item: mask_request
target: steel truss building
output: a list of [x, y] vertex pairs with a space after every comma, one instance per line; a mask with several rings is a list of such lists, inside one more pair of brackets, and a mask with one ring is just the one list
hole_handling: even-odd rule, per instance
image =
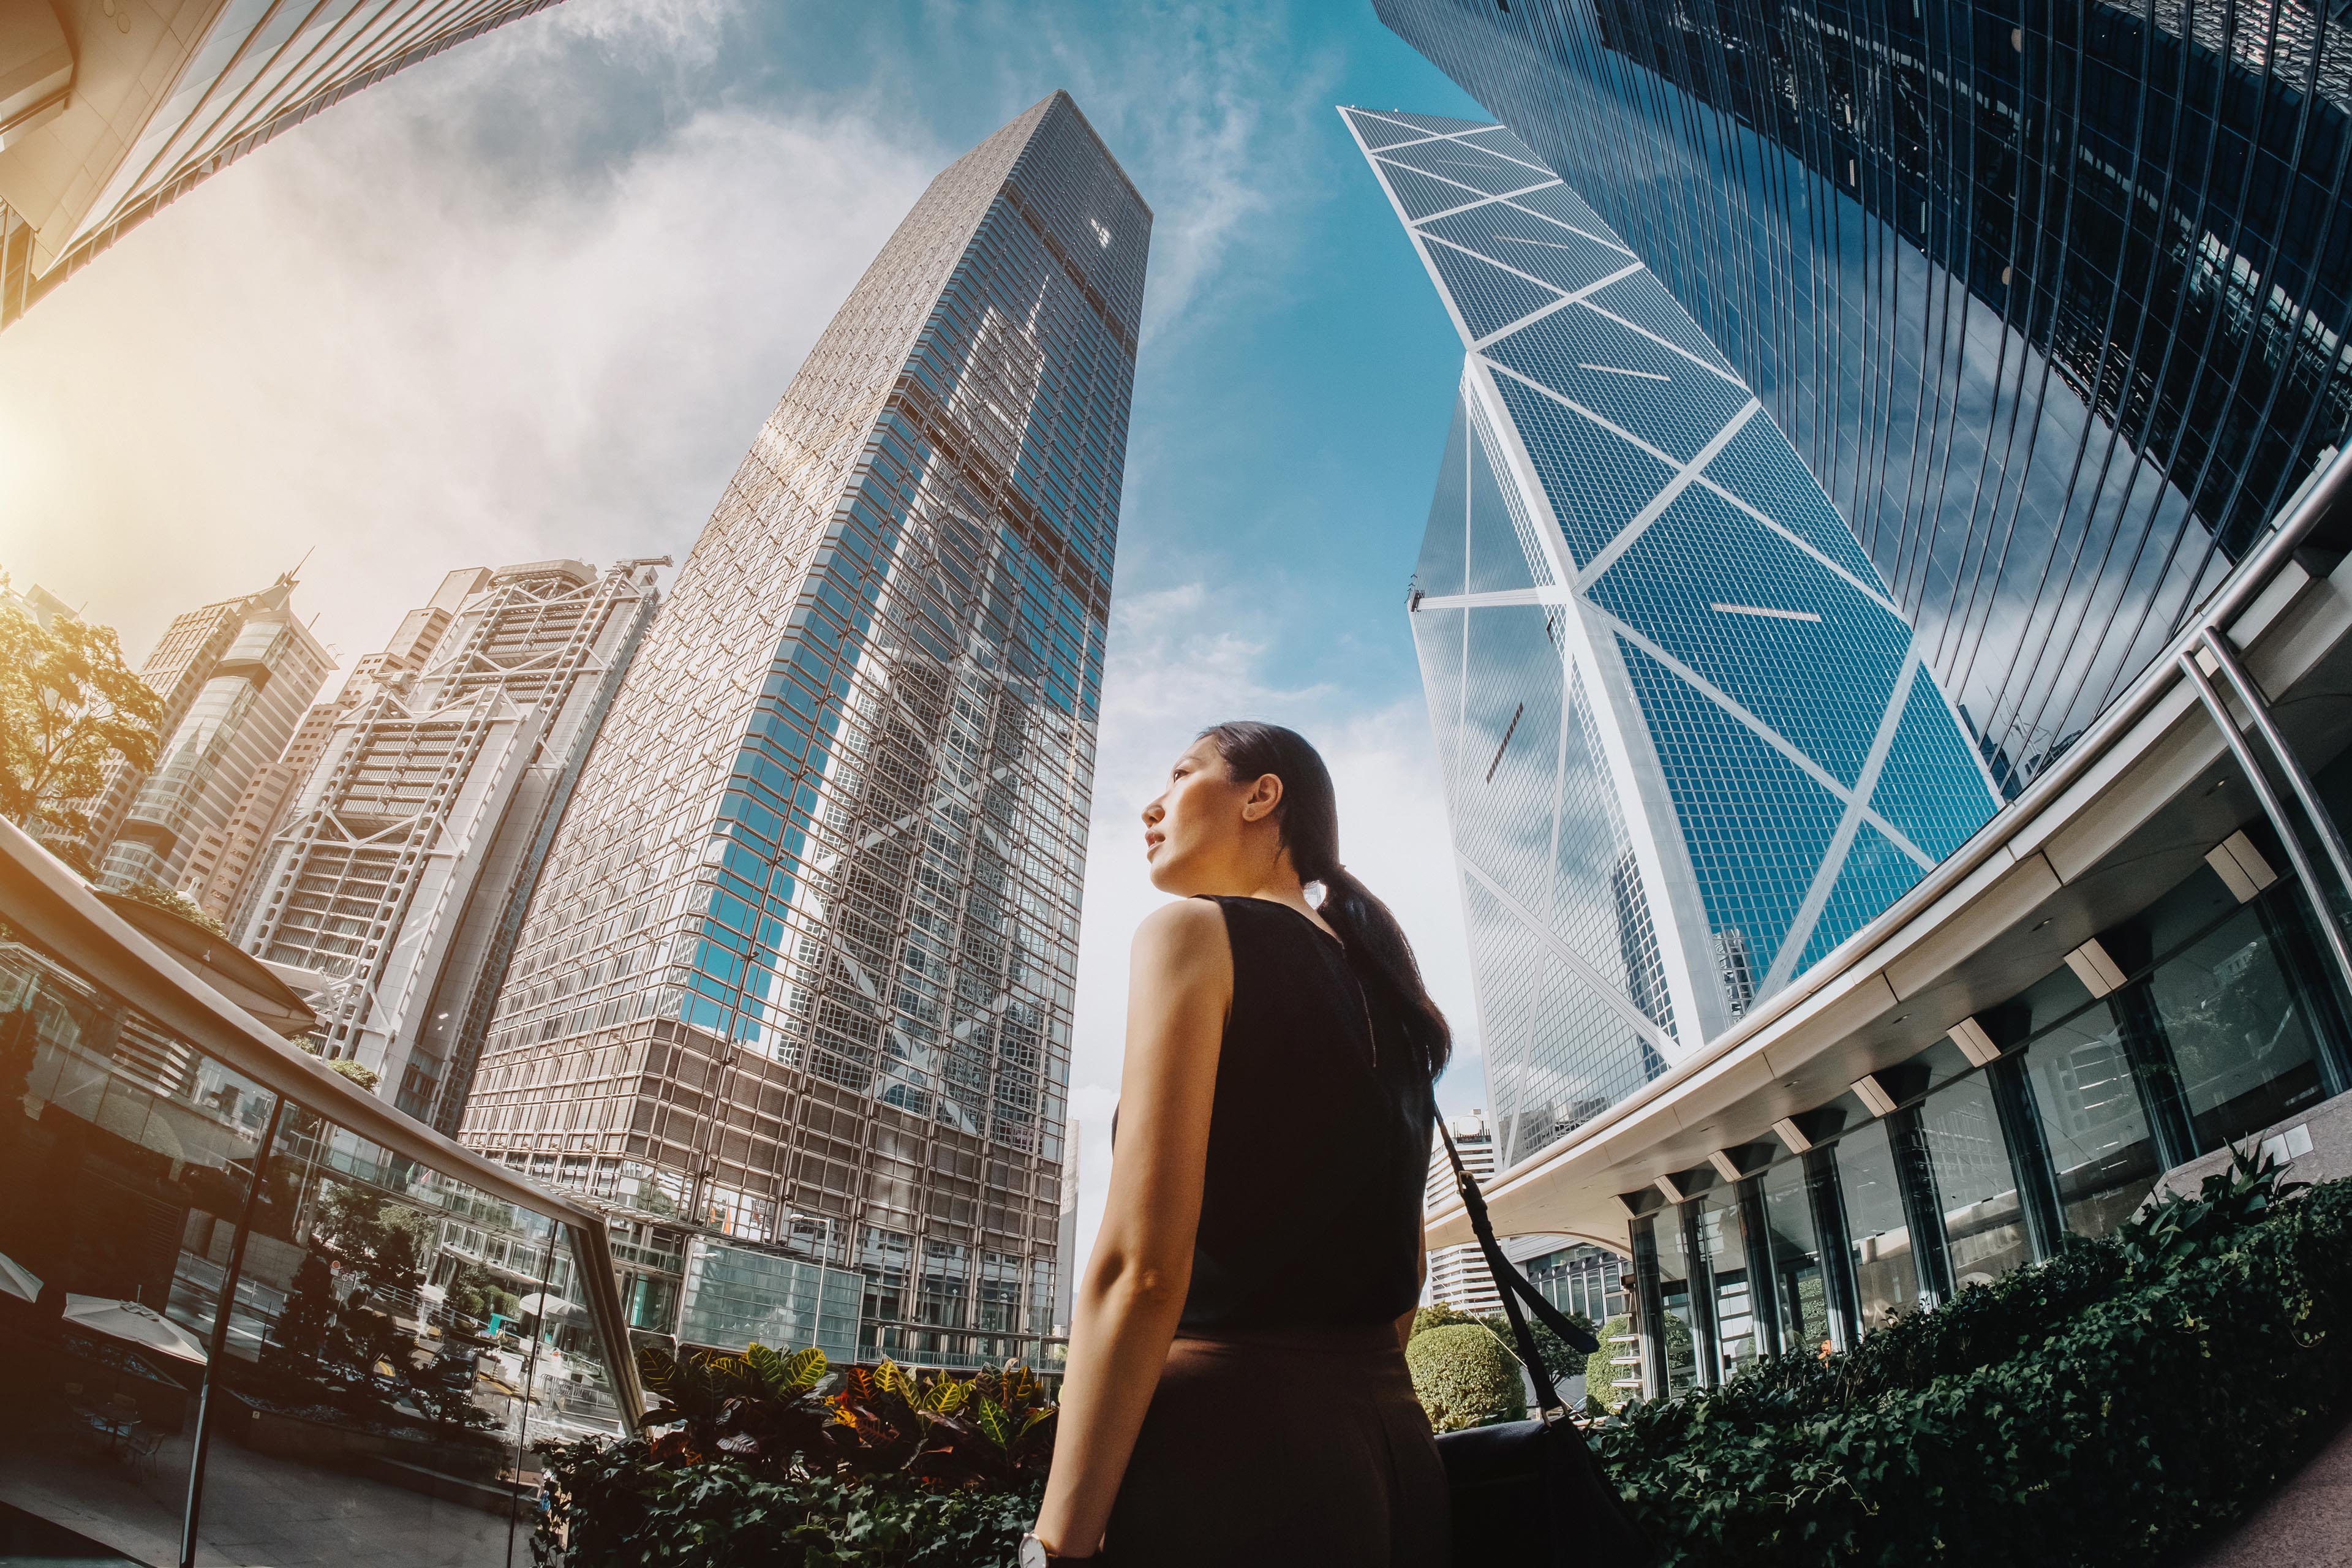
[[1502, 1163], [1526, 1156], [1632, 1092], [1723, 1029], [1890, 903], [1990, 816], [1999, 798], [1879, 576], [1760, 404], [1613, 232], [1502, 127], [1352, 109], [1342, 112], [1431, 272], [1468, 352], [1456, 415], [1409, 605], [1447, 790]]
[[1763, 401], [1873, 561], [2009, 795], [2053, 761], [2162, 650], [2352, 426], [2352, 25], [2336, 7], [2299, 4], [1915, 4], [1910, 0], [1375, 0], [1381, 18], [1504, 121], [1622, 236]]
[[290, 607], [294, 578], [289, 573], [260, 593], [177, 616], [142, 671], [164, 701], [155, 767], [144, 773], [119, 763], [110, 767], [103, 798], [91, 818], [101, 850], [100, 885], [115, 891], [145, 884], [175, 889], [205, 838], [223, 830], [252, 778], [282, 752], [334, 661]]
[[453, 574], [434, 603], [410, 616], [387, 655], [371, 657], [290, 805], [247, 891], [238, 942], [263, 960], [302, 967], [332, 981], [319, 1032], [326, 1056], [361, 1062], [382, 1074], [386, 1097], [412, 1116], [454, 1126], [481, 1033], [467, 1024], [486, 1016], [547, 838], [656, 604], [654, 562], [623, 561], [600, 574], [578, 562], [554, 561]]
[[1053, 1322], [1076, 937], [1100, 673], [1150, 214], [1073, 102], [1057, 91], [941, 173], [868, 268], [766, 423], [679, 574], [620, 693], [550, 854], [490, 1027], [462, 1137], [530, 1174], [864, 1275], [860, 1352], [941, 1365], [1037, 1352]]
[[[1892, 905], [1653, 1081], [1498, 1175], [1489, 1201], [1506, 1231], [1565, 1233], [1624, 1253], [1646, 1393], [1719, 1382], [1756, 1355], [1843, 1347], [1884, 1321], [2109, 1228], [2156, 1190], [2191, 1190], [2236, 1147], [2260, 1146], [2305, 1180], [2352, 1174], [2352, 467], [2344, 460], [2352, 232], [2345, 199], [2352, 58], [2341, 14], [2317, 5], [1836, 5], [1803, 0], [1675, 4], [1379, 0], [1381, 16], [1557, 168], [1648, 264], [1787, 432], [1904, 611], [2010, 803]], [[1458, 1208], [1434, 1216], [1433, 1246], [1462, 1237]]]

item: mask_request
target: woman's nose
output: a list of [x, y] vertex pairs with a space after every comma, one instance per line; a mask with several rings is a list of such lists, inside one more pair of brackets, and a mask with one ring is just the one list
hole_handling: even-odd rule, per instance
[[1147, 827], [1154, 826], [1165, 815], [1164, 808], [1160, 802], [1156, 799], [1145, 807], [1141, 815], [1143, 823]]

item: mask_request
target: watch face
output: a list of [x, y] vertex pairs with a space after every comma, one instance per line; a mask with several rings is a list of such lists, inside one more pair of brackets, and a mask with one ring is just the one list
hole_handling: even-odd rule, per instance
[[1048, 1568], [1048, 1554], [1039, 1540], [1034, 1533], [1024, 1534], [1020, 1543], [1018, 1560], [1020, 1568]]

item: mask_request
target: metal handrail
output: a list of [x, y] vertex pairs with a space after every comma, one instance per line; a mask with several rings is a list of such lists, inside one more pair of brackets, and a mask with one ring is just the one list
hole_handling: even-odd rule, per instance
[[512, 1171], [397, 1110], [275, 1035], [105, 906], [78, 875], [14, 823], [0, 817], [0, 912], [25, 926], [45, 948], [184, 1041], [247, 1079], [392, 1152], [468, 1183], [491, 1196], [557, 1221], [568, 1233], [587, 1307], [606, 1348], [607, 1373], [625, 1424], [638, 1430], [645, 1405], [636, 1377], [604, 1220], [593, 1210], [521, 1179]]
[[[1891, 935], [1960, 885], [2084, 776], [2183, 679], [2180, 659], [2200, 645], [2209, 627], [2219, 629], [2248, 609], [2284, 568], [2321, 521], [2352, 501], [2352, 443], [2347, 443], [2296, 492], [2268, 541], [2245, 559], [2125, 693], [2100, 713], [2072, 745], [1968, 840], [1886, 910], [1698, 1051], [1578, 1129], [1571, 1140], [1542, 1148], [1496, 1173], [1485, 1186], [1490, 1205], [1553, 1164], [1561, 1163], [1695, 1077], [1714, 1068], [1802, 1005], [1817, 993], [1848, 974]], [[1425, 1215], [1424, 1231], [1461, 1223], [1465, 1213], [1456, 1198]]]

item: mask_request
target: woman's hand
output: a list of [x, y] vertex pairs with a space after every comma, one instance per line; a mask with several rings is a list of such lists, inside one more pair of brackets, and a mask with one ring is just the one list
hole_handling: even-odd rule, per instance
[[1098, 1551], [1134, 1442], [1160, 1378], [1186, 1296], [1203, 1189], [1209, 1131], [1223, 1034], [1234, 991], [1233, 957], [1220, 905], [1190, 899], [1159, 909], [1139, 926], [1132, 949], [1126, 1049], [1120, 1085], [1119, 1136], [1103, 1221], [1076, 1296], [1052, 1468], [1034, 1533], [1055, 1556], [1085, 1556]]

